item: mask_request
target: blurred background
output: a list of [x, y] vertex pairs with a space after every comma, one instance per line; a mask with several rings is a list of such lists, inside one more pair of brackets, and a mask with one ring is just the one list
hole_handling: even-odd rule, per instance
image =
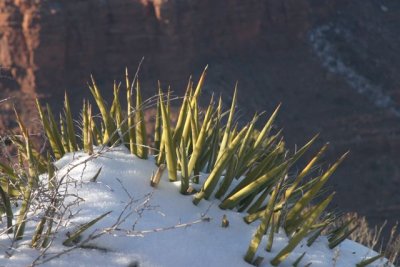
[[81, 107], [82, 97], [89, 97], [87, 83], [92, 73], [105, 94], [111, 96], [113, 80], [123, 81], [125, 66], [134, 74], [140, 61], [144, 57], [139, 75], [145, 95], [149, 97], [155, 94], [158, 79], [165, 90], [169, 84], [176, 95], [182, 95], [191, 73], [196, 81], [207, 63], [209, 68], [203, 96], [206, 102], [212, 93], [221, 94], [227, 107], [230, 103], [235, 82], [239, 80], [239, 120], [247, 120], [254, 112], [266, 111], [269, 115], [279, 103], [283, 103], [277, 124], [282, 129], [289, 148], [294, 151], [296, 145], [302, 145], [316, 133], [320, 133], [320, 144], [330, 141], [330, 150], [326, 162], [332, 162], [348, 149], [351, 155], [331, 179], [331, 187], [337, 192], [335, 203], [339, 211], [354, 211], [366, 217], [370, 225], [381, 224], [386, 220], [393, 226], [400, 216], [400, 1], [390, 0], [188, 0], [0, 0], [0, 99], [13, 97], [0, 105], [0, 131], [3, 135], [17, 126], [12, 112], [14, 103], [33, 133], [38, 129], [33, 98], [39, 97], [42, 103], [49, 102], [54, 111], [60, 111], [64, 91], [68, 93], [77, 110]]

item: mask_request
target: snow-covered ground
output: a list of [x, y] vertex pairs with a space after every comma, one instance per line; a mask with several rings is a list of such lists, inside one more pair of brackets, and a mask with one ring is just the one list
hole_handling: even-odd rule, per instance
[[[12, 235], [2, 234], [0, 238], [0, 266], [27, 266], [33, 263], [43, 266], [169, 266], [177, 267], [184, 266], [251, 266], [242, 260], [258, 223], [247, 225], [242, 219], [244, 214], [218, 208], [218, 200], [202, 200], [198, 206], [193, 205], [191, 197], [179, 194], [180, 182], [169, 183], [166, 170], [157, 188], [150, 187], [150, 177], [157, 168], [152, 160], [142, 160], [132, 155], [122, 146], [103, 153], [98, 157], [91, 159], [83, 153], [68, 154], [55, 164], [59, 168], [58, 177], [65, 176], [67, 195], [65, 203], [71, 203], [66, 213], [62, 224], [54, 226], [58, 231], [49, 249], [45, 252], [30, 248], [30, 241], [36, 222], [32, 221], [27, 224], [25, 239], [15, 244], [11, 250]], [[310, 248], [302, 242], [280, 266], [290, 266], [303, 252], [307, 252], [298, 266], [307, 266], [310, 262], [312, 267], [344, 267], [353, 266], [362, 259], [377, 255], [377, 253], [350, 240], [346, 240], [333, 250], [328, 249], [326, 237], [319, 237]], [[99, 234], [97, 238], [85, 243], [85, 248], [66, 247], [62, 245], [68, 234], [81, 225], [109, 211], [112, 212], [83, 233], [81, 241], [89, 240], [89, 235]], [[288, 243], [284, 232], [275, 237], [272, 252], [265, 252], [266, 241], [262, 242], [256, 256], [265, 257], [261, 266], [270, 266], [269, 261]], [[225, 214], [230, 223], [228, 228], [221, 227], [222, 218]], [[380, 260], [369, 266], [383, 266], [386, 260]], [[95, 182], [90, 181], [101, 168], [100, 174]]]

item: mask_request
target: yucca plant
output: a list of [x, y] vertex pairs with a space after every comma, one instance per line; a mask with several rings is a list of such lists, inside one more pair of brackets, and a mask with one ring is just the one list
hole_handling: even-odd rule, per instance
[[[18, 216], [15, 228], [17, 240], [22, 236], [31, 193], [36, 186], [38, 175], [47, 171], [49, 167], [50, 156], [57, 160], [67, 153], [82, 149], [89, 154], [94, 154], [94, 146], [104, 146], [125, 145], [133, 155], [143, 159], [154, 157], [159, 169], [151, 180], [151, 185], [156, 187], [166, 166], [170, 182], [180, 181], [180, 194], [190, 194], [194, 191], [190, 183], [198, 183], [201, 189], [192, 196], [192, 203], [197, 204], [204, 199], [216, 198], [221, 200], [219, 205], [220, 209], [233, 209], [245, 213], [244, 222], [251, 223], [257, 220], [261, 221], [246, 253], [245, 260], [250, 263], [260, 262], [260, 257], [256, 256], [258, 247], [263, 237], [267, 239], [266, 251], [271, 251], [276, 233], [282, 228], [290, 239], [288, 245], [271, 258], [271, 264], [278, 265], [287, 258], [301, 240], [306, 239], [310, 246], [321, 234], [323, 229], [332, 222], [332, 217], [324, 213], [327, 206], [333, 198], [333, 194], [316, 201], [322, 194], [324, 185], [347, 155], [343, 155], [337, 162], [321, 174], [318, 161], [327, 149], [325, 144], [320, 150], [297, 175], [293, 175], [292, 168], [299, 165], [299, 161], [310, 149], [318, 137], [314, 137], [302, 147], [293, 153], [287, 149], [281, 132], [273, 126], [281, 105], [276, 108], [259, 131], [255, 127], [262, 114], [256, 114], [251, 121], [242, 128], [237, 125], [235, 115], [238, 97], [236, 84], [229, 110], [224, 112], [221, 97], [216, 106], [212, 97], [207, 107], [202, 108], [199, 101], [207, 71], [206, 67], [196, 85], [190, 77], [185, 95], [182, 100], [176, 123], [171, 122], [171, 94], [169, 90], [165, 95], [160, 86], [157, 101], [153, 149], [148, 150], [146, 126], [144, 115], [147, 103], [142, 100], [140, 83], [136, 78], [131, 81], [126, 70], [126, 109], [120, 105], [120, 84], [114, 83], [112, 105], [108, 106], [93, 77], [89, 88], [94, 99], [95, 107], [100, 113], [99, 118], [94, 115], [90, 101], [85, 100], [81, 111], [80, 136], [76, 134], [80, 128], [74, 122], [71, 107], [66, 94], [64, 102], [64, 111], [57, 124], [49, 106], [44, 110], [37, 100], [37, 107], [44, 132], [49, 141], [50, 154], [47, 158], [34, 149], [24, 126], [20, 123], [23, 139], [13, 139], [28, 168], [25, 182], [7, 164], [0, 164], [0, 173], [15, 185], [19, 185], [17, 193], [24, 200]], [[46, 246], [51, 233], [53, 208], [49, 208], [39, 222], [32, 240], [32, 247]], [[1, 185], [0, 194], [9, 219], [14, 216], [9, 210], [11, 194], [6, 179], [0, 177]], [[331, 236], [330, 247], [334, 247], [346, 238], [353, 229], [344, 228]], [[81, 233], [106, 215], [104, 214], [96, 219], [82, 226], [63, 243], [70, 246]], [[92, 180], [96, 180], [101, 168]], [[10, 220], [8, 226], [12, 228]]]
[[107, 144], [112, 145], [117, 143], [118, 139], [116, 135], [117, 128], [116, 127], [116, 123], [111, 116], [111, 112], [110, 111], [107, 107], [105, 102], [93, 77], [92, 78], [92, 85], [89, 86], [91, 92], [100, 111], [101, 115], [103, 128], [103, 132], [102, 136], [103, 136], [102, 144]]
[[279, 194], [280, 194], [281, 188], [284, 181], [282, 177], [280, 184], [276, 185], [274, 190], [273, 191], [270, 199], [261, 219], [261, 223], [257, 229], [257, 230], [251, 242], [245, 257], [244, 260], [250, 263], [253, 263], [253, 259], [255, 255], [262, 238], [265, 233], [267, 232], [268, 228], [272, 228], [273, 227], [269, 227], [271, 220], [274, 216], [274, 209], [275, 203]]
[[143, 105], [139, 81], [137, 81], [136, 90], [136, 100], [135, 121], [136, 125], [135, 126], [136, 132], [135, 137], [136, 135], [137, 154], [139, 158], [147, 159], [148, 156], [147, 139], [146, 127], [144, 117], [143, 109]]
[[22, 132], [26, 147], [26, 160], [28, 164], [27, 180], [22, 193], [22, 202], [21, 207], [18, 214], [15, 229], [15, 239], [18, 240], [22, 239], [24, 234], [27, 216], [29, 211], [29, 207], [31, 203], [31, 196], [33, 189], [37, 184], [38, 180], [38, 176], [37, 169], [32, 151], [32, 147], [28, 132], [17, 113], [16, 115], [18, 123]]
[[0, 195], [2, 202], [1, 202], [3, 210], [2, 211], [0, 207], [0, 213], [1, 215], [4, 211], [6, 213], [7, 221], [7, 233], [12, 233], [13, 231], [13, 227], [12, 229], [13, 223], [12, 225], [13, 216], [13, 212], [11, 207], [11, 203], [9, 195], [2, 189], [2, 186], [0, 186]]
[[368, 259], [365, 259], [356, 264], [356, 267], [364, 267], [374, 262], [383, 257], [383, 255], [379, 254], [375, 256]]
[[[170, 181], [176, 181], [177, 179], [177, 162], [176, 145], [173, 140], [172, 130], [170, 124], [170, 120], [169, 115], [162, 99], [162, 94], [160, 94], [160, 107], [162, 116], [163, 126], [163, 131], [162, 138], [166, 155], [166, 161], [168, 170], [169, 178]], [[182, 148], [185, 149], [187, 148]]]
[[133, 82], [131, 85], [129, 78], [128, 69], [126, 69], [126, 89], [127, 109], [127, 119], [126, 117], [127, 123], [127, 128], [128, 134], [127, 132], [129, 143], [129, 148], [132, 154], [137, 154], [136, 138], [135, 129], [135, 122], [133, 114], [132, 99], [132, 90]]
[[309, 214], [309, 216], [305, 219], [300, 228], [291, 239], [286, 247], [281, 250], [271, 261], [271, 265], [275, 266], [279, 265], [284, 259], [286, 259], [289, 254], [300, 242], [303, 239], [308, 235], [311, 228], [313, 224], [321, 215], [325, 209], [332, 199], [334, 194], [331, 195], [314, 208], [312, 210]]
[[63, 241], [63, 245], [67, 246], [71, 246], [75, 243], [77, 243], [77, 240], [80, 238], [81, 234], [91, 227], [91, 226], [95, 224], [106, 216], [112, 212], [110, 211], [107, 212], [88, 222], [82, 225], [73, 232], [74, 233], [69, 234], [69, 237], [65, 240]]

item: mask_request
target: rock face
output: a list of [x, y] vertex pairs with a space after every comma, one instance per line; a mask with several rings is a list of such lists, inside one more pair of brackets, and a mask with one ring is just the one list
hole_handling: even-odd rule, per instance
[[227, 1], [176, 1], [88, 0], [76, 1], [62, 0], [50, 1], [22, 0], [7, 0], [0, 3], [0, 26], [2, 33], [0, 40], [0, 61], [3, 66], [9, 68], [17, 84], [17, 88], [24, 91], [53, 96], [62, 94], [64, 90], [79, 90], [82, 86], [82, 82], [92, 73], [99, 77], [119, 77], [125, 65], [134, 69], [142, 57], [146, 57], [146, 62], [143, 66], [142, 74], [171, 81], [186, 78], [195, 67], [198, 61], [216, 54], [227, 56], [239, 51], [248, 49], [249, 45], [257, 43], [264, 34], [268, 34], [270, 47], [282, 48], [299, 38], [303, 38], [310, 25], [308, 1]]
[[20, 6], [10, 1], [4, 1], [0, 6], [0, 23], [1, 27], [0, 60], [2, 66], [10, 69], [12, 77], [14, 78], [19, 88], [27, 90], [32, 90], [35, 85], [33, 57], [33, 54], [39, 44], [38, 25], [35, 28], [33, 22], [37, 8], [30, 5], [24, 5], [24, 15]]
[[[351, 156], [338, 172], [333, 182], [338, 190], [337, 202], [341, 209], [358, 210], [377, 222], [387, 218], [393, 221], [400, 217], [400, 159], [399, 155], [400, 143], [400, 80], [397, 76], [400, 70], [400, 27], [399, 16], [400, 4], [395, 1], [295, 0], [232, 0], [228, 1], [200, 0], [194, 1], [171, 0], [1, 0], [0, 8], [0, 75], [0, 97], [14, 96], [27, 121], [31, 119], [33, 110], [32, 97], [37, 96], [58, 103], [66, 90], [72, 98], [72, 103], [80, 105], [82, 97], [89, 95], [85, 84], [91, 72], [104, 87], [116, 80], [121, 80], [126, 66], [133, 72], [144, 55], [140, 75], [149, 96], [155, 92], [155, 81], [159, 78], [163, 86], [172, 85], [173, 90], [181, 94], [191, 72], [197, 74], [207, 64], [211, 65], [205, 93], [220, 92], [229, 100], [235, 80], [239, 80], [239, 107], [244, 117], [258, 109], [270, 111], [280, 102], [284, 103], [279, 123], [283, 126], [290, 145], [303, 143], [317, 132], [321, 132], [321, 145], [326, 139], [332, 142], [330, 161], [350, 148]], [[12, 104], [0, 104], [1, 128], [12, 127]]]

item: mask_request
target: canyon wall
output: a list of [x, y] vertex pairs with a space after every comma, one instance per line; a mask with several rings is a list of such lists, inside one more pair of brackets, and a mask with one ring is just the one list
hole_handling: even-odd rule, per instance
[[197, 62], [213, 55], [226, 56], [257, 46], [260, 38], [268, 39], [267, 49], [281, 49], [290, 46], [299, 38], [303, 38], [310, 26], [309, 2], [303, 0], [269, 1], [250, 0], [218, 1], [207, 0], [203, 1], [123, 0], [62, 0], [48, 1], [26, 0], [5, 0], [0, 3], [0, 65], [9, 69], [15, 82], [14, 88], [41, 96], [60, 96], [66, 90], [79, 92], [91, 72], [97, 77], [111, 80], [120, 76], [125, 66], [135, 70], [141, 58], [145, 57], [141, 75], [155, 79], [161, 79], [173, 83], [178, 80], [186, 79], [197, 67]]

